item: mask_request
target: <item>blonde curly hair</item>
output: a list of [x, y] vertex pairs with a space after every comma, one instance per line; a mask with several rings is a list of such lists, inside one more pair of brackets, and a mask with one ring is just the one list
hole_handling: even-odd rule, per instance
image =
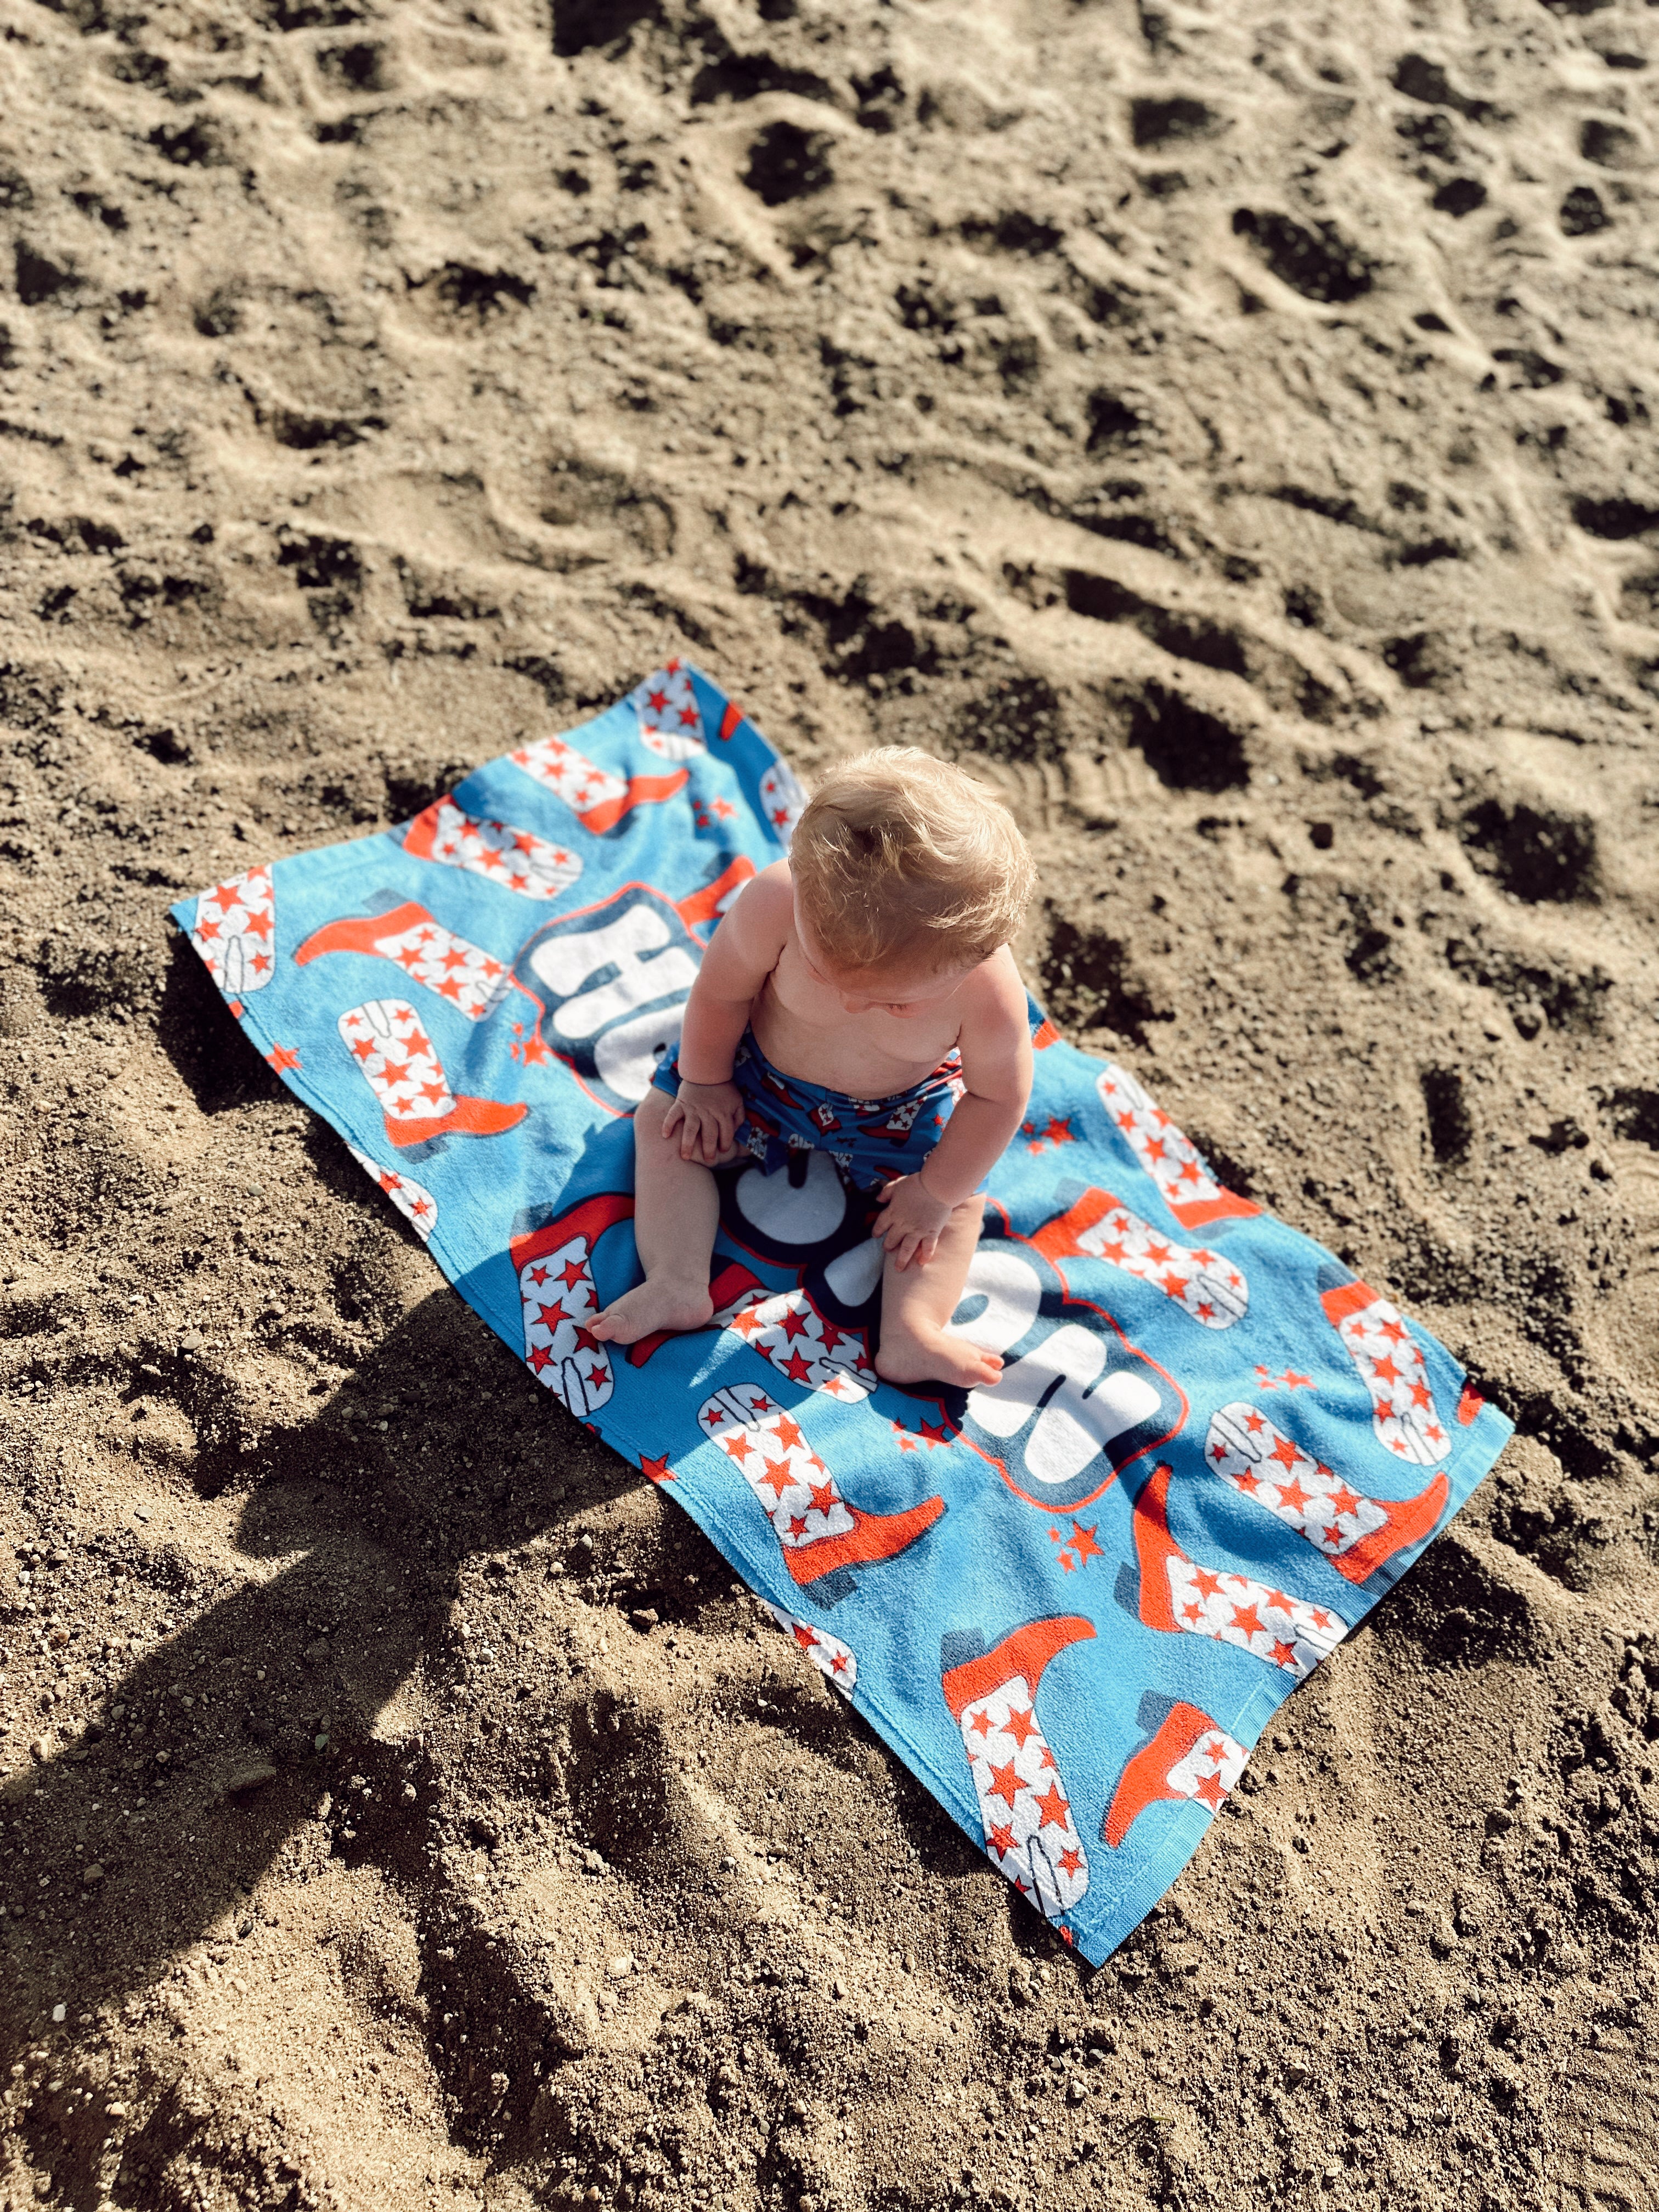
[[845, 973], [866, 972], [898, 958], [922, 961], [937, 972], [982, 961], [1017, 935], [1036, 885], [1035, 863], [1006, 804], [993, 788], [915, 747], [888, 747], [842, 763], [823, 777], [795, 829], [789, 857], [802, 912], [823, 950]]

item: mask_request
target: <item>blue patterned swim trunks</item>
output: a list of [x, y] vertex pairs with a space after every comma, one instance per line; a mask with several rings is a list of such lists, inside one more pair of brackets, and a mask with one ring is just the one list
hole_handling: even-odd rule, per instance
[[[769, 1174], [818, 1150], [829, 1153], [855, 1189], [877, 1190], [893, 1178], [917, 1171], [937, 1144], [963, 1086], [959, 1054], [954, 1049], [923, 1082], [910, 1090], [877, 1100], [861, 1100], [779, 1072], [761, 1051], [751, 1030], [747, 1030], [734, 1057], [732, 1079], [743, 1096], [746, 1115], [736, 1140]], [[678, 1092], [680, 1075], [677, 1049], [662, 1056], [653, 1078], [653, 1086], [672, 1098]]]

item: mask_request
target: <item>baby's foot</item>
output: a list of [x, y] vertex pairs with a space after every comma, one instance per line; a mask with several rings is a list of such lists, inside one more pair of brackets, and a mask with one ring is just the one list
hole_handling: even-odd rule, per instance
[[885, 1331], [873, 1364], [879, 1376], [887, 1381], [910, 1385], [932, 1381], [966, 1389], [994, 1387], [1001, 1376], [1004, 1363], [999, 1355], [981, 1349], [965, 1338], [937, 1329], [924, 1332], [908, 1328]]
[[707, 1281], [659, 1276], [648, 1279], [607, 1306], [586, 1327], [594, 1340], [630, 1345], [659, 1332], [690, 1332], [708, 1326], [713, 1316], [713, 1303]]

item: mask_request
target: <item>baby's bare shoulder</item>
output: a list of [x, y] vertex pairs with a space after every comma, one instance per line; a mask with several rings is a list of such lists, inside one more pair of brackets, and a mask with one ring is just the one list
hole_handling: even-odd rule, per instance
[[1012, 951], [1004, 945], [969, 974], [963, 988], [963, 1026], [970, 1022], [997, 1027], [1010, 1025], [1022, 1031], [1027, 1029], [1027, 993]]
[[1012, 953], [1004, 947], [969, 975], [961, 990], [958, 1044], [965, 1068], [984, 1069], [989, 1063], [1024, 1061], [1030, 1054], [1030, 1036], [1026, 991]]
[[787, 861], [779, 860], [757, 874], [744, 885], [740, 896], [728, 911], [728, 917], [738, 926], [735, 933], [749, 939], [762, 935], [781, 939], [793, 932], [793, 882]]

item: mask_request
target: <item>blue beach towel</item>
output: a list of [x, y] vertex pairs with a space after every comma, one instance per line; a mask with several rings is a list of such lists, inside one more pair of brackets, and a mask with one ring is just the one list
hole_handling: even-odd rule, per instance
[[872, 1204], [822, 1151], [723, 1172], [713, 1328], [624, 1348], [597, 1345], [586, 1324], [635, 1279], [630, 1114], [673, 1042], [704, 945], [744, 881], [785, 850], [804, 794], [755, 726], [696, 669], [672, 663], [596, 720], [487, 764], [401, 829], [252, 869], [173, 909], [245, 1031], [287, 1084], [337, 1128], [457, 1286], [544, 1388], [687, 1510], [798, 1642], [1038, 1910], [1097, 1964], [1127, 1935], [1190, 1856], [1275, 1708], [1407, 1567], [1493, 1463], [1510, 1431], [1437, 1340], [1313, 1243], [1228, 1190], [1130, 1073], [1042, 1030], [1029, 1120], [993, 1176], [984, 1233], [956, 1325], [1006, 1361], [994, 1390], [902, 1389], [874, 1376], [881, 1254], [868, 1236]]

